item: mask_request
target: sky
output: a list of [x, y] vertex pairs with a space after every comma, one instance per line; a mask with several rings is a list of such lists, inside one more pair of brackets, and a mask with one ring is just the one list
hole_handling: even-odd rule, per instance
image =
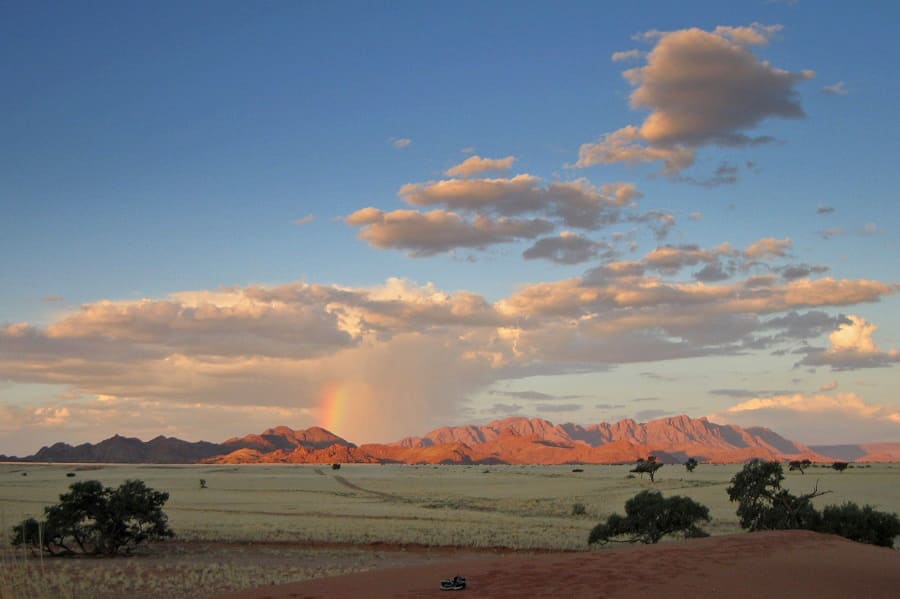
[[740, 2], [154, 2], [0, 2], [0, 440], [0, 454], [25, 455], [53, 442], [96, 442], [113, 434], [218, 441], [275, 426], [323, 426], [356, 443], [392, 441], [443, 426], [523, 416], [584, 424], [685, 414], [726, 424], [765, 426], [804, 444], [900, 441], [900, 268], [898, 264], [900, 123], [896, 2], [771, 2]]

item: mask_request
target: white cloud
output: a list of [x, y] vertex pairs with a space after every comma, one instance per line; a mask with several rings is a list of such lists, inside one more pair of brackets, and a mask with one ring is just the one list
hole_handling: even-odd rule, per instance
[[845, 88], [845, 84], [843, 81], [839, 81], [832, 85], [823, 87], [822, 90], [824, 93], [832, 95], [846, 95], [849, 91]]
[[819, 366], [829, 366], [834, 370], [848, 370], [862, 368], [883, 367], [900, 362], [900, 350], [894, 349], [883, 352], [875, 342], [873, 335], [878, 327], [861, 317], [854, 315], [849, 315], [846, 322], [841, 325], [829, 335], [831, 347], [826, 350], [811, 349], [800, 363], [804, 365]]
[[721, 423], [737, 424], [742, 426], [755, 425], [772, 428], [788, 438], [805, 443], [833, 444], [880, 441], [900, 441], [900, 406], [868, 403], [856, 393], [837, 393], [804, 394], [800, 393], [750, 399], [729, 408], [724, 412], [710, 415], [710, 420]]
[[388, 140], [395, 149], [403, 149], [410, 146], [412, 144], [412, 140], [410, 138], [400, 137], [392, 137]]

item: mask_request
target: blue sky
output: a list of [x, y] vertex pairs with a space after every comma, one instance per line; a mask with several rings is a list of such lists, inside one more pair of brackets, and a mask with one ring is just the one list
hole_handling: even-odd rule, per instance
[[[518, 414], [584, 422], [687, 412], [742, 424], [760, 423], [805, 441], [826, 439], [849, 413], [859, 421], [844, 440], [900, 440], [895, 353], [900, 341], [897, 312], [897, 114], [896, 3], [871, 3], [864, 12], [844, 3], [644, 3], [624, 5], [525, 3], [107, 3], [33, 3], [0, 4], [0, 203], [0, 327], [0, 415], [0, 452], [26, 452], [49, 440], [96, 440], [113, 433], [214, 438], [281, 423], [299, 427], [324, 422], [322, 393], [347, 379], [347, 413], [380, 414], [375, 428], [346, 417], [337, 431], [359, 442], [423, 432], [434, 425]], [[743, 285], [750, 276], [768, 274], [786, 286], [805, 280], [870, 281], [883, 287], [838, 299], [814, 284], [817, 301], [728, 312], [734, 335], [714, 342], [666, 327], [677, 306], [579, 306], [581, 322], [600, 322], [640, 308], [650, 320], [627, 333], [681, 344], [678, 354], [647, 352], [645, 359], [606, 355], [597, 331], [578, 331], [569, 360], [508, 346], [512, 318], [538, 320], [530, 308], [504, 305], [530, 285], [573, 280], [609, 262], [639, 261], [661, 246], [715, 248], [726, 242], [732, 249], [628, 284], [688, 285], [702, 264], [733, 262], [731, 275], [706, 285]], [[360, 209], [452, 212], [470, 224], [476, 217], [551, 220], [551, 213], [468, 210], [446, 203], [415, 204], [398, 192], [412, 182], [426, 195], [435, 183], [455, 179], [445, 172], [469, 157], [515, 158], [513, 167], [456, 177], [461, 182], [531, 175], [538, 190], [575, 180], [599, 190], [605, 183], [630, 183], [638, 190], [632, 221], [574, 231], [579, 240], [615, 245], [582, 261], [522, 258], [537, 236], [446, 249], [394, 237], [371, 243], [372, 222], [346, 222]], [[672, 108], [662, 88], [664, 50], [688, 67], [678, 49], [710, 39], [728, 45], [749, 67], [796, 74], [783, 96], [748, 85], [748, 112], [677, 138], [652, 138], [647, 127], [632, 141], [644, 151], [676, 148], [693, 155], [692, 165], [664, 173], [661, 161], [626, 162], [610, 159], [576, 168], [580, 148]], [[259, 349], [267, 335], [251, 327], [282, 304], [252, 305], [248, 314], [220, 314], [216, 331], [185, 320], [204, 305], [221, 309], [237, 299], [178, 293], [291, 286], [300, 283], [393, 298], [401, 311], [439, 293], [472, 293], [496, 311], [493, 334], [480, 322], [419, 321], [402, 327], [332, 301], [291, 306], [329, 321], [337, 331], [300, 328], [295, 342], [309, 351]], [[792, 337], [790, 348], [763, 341], [766, 319], [813, 312], [826, 315], [856, 343], [831, 341], [826, 326]], [[402, 357], [432, 352], [435, 343], [459, 362], [451, 387], [432, 393], [427, 378], [414, 382]], [[175, 385], [228, 362], [231, 377], [282, 382], [259, 394], [222, 381]], [[639, 84], [623, 79], [623, 70], [646, 68], [655, 54], [661, 70], [643, 80], [654, 107], [628, 105]], [[354, 352], [389, 357], [390, 384], [354, 371]], [[766, 238], [791, 241], [782, 255], [765, 253], [756, 265], [741, 251]], [[147, 326], [141, 312], [177, 304], [174, 320]], [[661, 239], [649, 227], [648, 213], [671, 215], [676, 222]], [[773, 138], [765, 144], [722, 145], [723, 134]], [[788, 264], [822, 267], [802, 279], [783, 276]], [[543, 319], [536, 345], [548, 342], [562, 324]], [[802, 109], [803, 118], [785, 118], [772, 107], [780, 101]], [[685, 93], [717, 93], [716, 74]], [[711, 176], [724, 164], [736, 180], [712, 185]], [[543, 238], [574, 229], [557, 218]], [[631, 60], [611, 61], [613, 52], [641, 50]], [[168, 376], [159, 364], [188, 360]], [[116, 316], [90, 309], [115, 301]], [[509, 394], [543, 392], [543, 402]], [[406, 281], [404, 292], [390, 287], [394, 277]], [[104, 351], [130, 356], [110, 363]], [[631, 39], [648, 30], [667, 33]]]

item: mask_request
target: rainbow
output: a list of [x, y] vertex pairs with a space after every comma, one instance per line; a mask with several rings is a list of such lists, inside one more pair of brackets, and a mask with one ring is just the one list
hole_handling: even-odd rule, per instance
[[351, 395], [349, 386], [341, 384], [328, 384], [322, 391], [318, 404], [318, 418], [322, 427], [332, 432], [346, 428], [349, 403]]

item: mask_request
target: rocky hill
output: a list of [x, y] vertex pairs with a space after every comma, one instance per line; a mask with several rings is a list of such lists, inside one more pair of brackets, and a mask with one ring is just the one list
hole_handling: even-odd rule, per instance
[[356, 445], [321, 427], [298, 430], [283, 426], [218, 443], [185, 441], [161, 436], [146, 442], [117, 435], [96, 444], [87, 443], [76, 446], [60, 443], [42, 449], [32, 456], [0, 459], [36, 462], [190, 463], [240, 464], [245, 463], [338, 463], [527, 464], [622, 463], [653, 455], [663, 462], [682, 462], [691, 456], [703, 462], [740, 462], [754, 458], [774, 460], [809, 459], [816, 461], [900, 461], [900, 443], [880, 443], [808, 447], [785, 438], [766, 428], [714, 424], [706, 419], [678, 416], [641, 423], [629, 419], [585, 426], [570, 423], [558, 425], [544, 419], [517, 417], [502, 419], [485, 424], [441, 427], [419, 437], [408, 437], [393, 443]]

